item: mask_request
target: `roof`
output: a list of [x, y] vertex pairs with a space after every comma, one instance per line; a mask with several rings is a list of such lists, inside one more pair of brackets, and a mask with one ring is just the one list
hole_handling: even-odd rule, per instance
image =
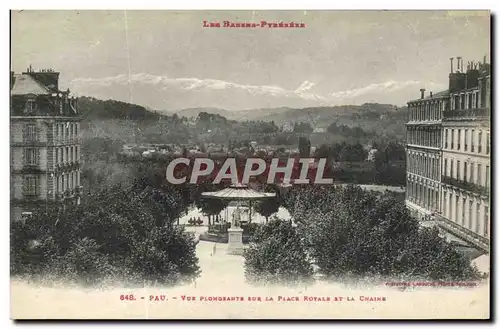
[[50, 94], [49, 89], [35, 79], [30, 75], [26, 74], [19, 74], [14, 76], [15, 80], [14, 84], [11, 90], [11, 95], [25, 95], [29, 94], [42, 95]]
[[439, 98], [448, 97], [450, 94], [449, 90], [445, 90], [435, 93], [433, 93], [432, 98], [429, 93], [428, 96], [421, 99], [422, 98], [412, 100], [407, 103], [422, 101], [435, 99]]
[[247, 186], [240, 184], [236, 184], [224, 189], [219, 191], [213, 192], [203, 192], [201, 197], [221, 199], [236, 200], [244, 200], [261, 199], [273, 197], [277, 195], [274, 193], [259, 192], [249, 188]]

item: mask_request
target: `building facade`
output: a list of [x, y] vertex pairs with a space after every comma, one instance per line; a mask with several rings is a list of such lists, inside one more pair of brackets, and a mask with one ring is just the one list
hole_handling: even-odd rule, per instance
[[490, 140], [491, 76], [490, 65], [486, 63], [471, 63], [467, 65], [466, 73], [460, 72], [450, 73], [450, 107], [443, 114], [442, 177], [441, 212], [437, 218], [440, 227], [483, 249], [487, 250], [489, 245], [490, 227], [490, 179], [491, 175], [490, 154]]
[[407, 142], [406, 148], [407, 160], [407, 193], [406, 204], [414, 216], [421, 220], [431, 220], [433, 215], [440, 211], [440, 205], [441, 169], [441, 123], [444, 110], [449, 105], [449, 95], [446, 91], [435, 94], [430, 93], [429, 96], [425, 97], [425, 89], [421, 89], [421, 98], [408, 103]]
[[53, 203], [61, 204], [74, 203], [79, 203], [82, 190], [80, 183], [80, 142], [79, 138], [80, 126], [76, 98], [70, 96], [69, 90], [63, 91], [59, 90], [59, 73], [52, 70], [42, 70], [36, 72], [30, 68], [20, 74], [10, 73], [10, 138], [11, 220], [17, 220], [30, 215], [34, 209], [47, 206]]
[[429, 220], [437, 224], [442, 231], [446, 231], [477, 248], [488, 251], [490, 230], [490, 179], [491, 175], [490, 154], [490, 128], [491, 72], [489, 63], [469, 62], [465, 69], [460, 57], [457, 57], [458, 63], [455, 71], [451, 58], [451, 71], [449, 77], [449, 90], [425, 97], [422, 89], [421, 99], [408, 102], [409, 118], [407, 125], [407, 190], [406, 203], [411, 212], [421, 220]]

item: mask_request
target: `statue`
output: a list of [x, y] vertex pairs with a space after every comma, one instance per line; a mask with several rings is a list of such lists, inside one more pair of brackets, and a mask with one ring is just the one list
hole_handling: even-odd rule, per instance
[[234, 211], [233, 213], [231, 226], [234, 227], [240, 227], [241, 215], [239, 207], [239, 205]]

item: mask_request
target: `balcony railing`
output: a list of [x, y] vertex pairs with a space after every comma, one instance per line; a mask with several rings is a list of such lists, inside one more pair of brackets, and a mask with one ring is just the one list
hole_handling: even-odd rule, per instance
[[446, 218], [441, 215], [435, 215], [435, 219], [438, 225], [445, 230], [457, 236], [481, 249], [485, 251], [489, 251], [489, 239], [478, 234]]
[[470, 191], [481, 195], [488, 196], [490, 192], [488, 188], [472, 183], [446, 176], [443, 175], [441, 180], [445, 184], [446, 184], [458, 187], [462, 189]]
[[467, 119], [474, 118], [489, 117], [490, 113], [489, 108], [474, 108], [474, 109], [452, 110], [444, 111], [443, 114], [443, 119], [447, 120], [454, 119]]

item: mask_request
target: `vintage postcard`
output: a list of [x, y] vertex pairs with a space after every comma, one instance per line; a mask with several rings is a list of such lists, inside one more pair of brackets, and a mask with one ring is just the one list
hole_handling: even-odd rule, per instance
[[491, 13], [487, 11], [253, 11], [11, 10], [10, 115], [10, 274], [12, 319], [474, 319], [490, 319], [491, 170]]

